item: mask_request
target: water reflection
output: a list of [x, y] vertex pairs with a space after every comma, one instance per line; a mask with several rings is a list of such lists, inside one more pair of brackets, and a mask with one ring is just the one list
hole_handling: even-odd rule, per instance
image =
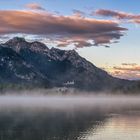
[[1, 139], [8, 140], [36, 140], [54, 140], [52, 139], [59, 140], [76, 140], [79, 136], [81, 134], [91, 127], [96, 127], [99, 123], [100, 122], [104, 122], [106, 117], [105, 116], [105, 115], [100, 112], [97, 111], [97, 109], [94, 113], [88, 112], [80, 112], [82, 111], [76, 112], [54, 112], [48, 111], [50, 112], [44, 111], [33, 112], [30, 114], [29, 112], [21, 111], [16, 111], [4, 113], [4, 112], [0, 114], [0, 133]]
[[[136, 112], [138, 113], [123, 115], [119, 114], [111, 117], [106, 120], [106, 123], [102, 126], [98, 126], [98, 128], [97, 128], [95, 133], [94, 128], [90, 129], [87, 134], [83, 134], [80, 136], [80, 140], [139, 140], [140, 138], [140, 113]], [[133, 113], [132, 111], [131, 113]]]
[[[15, 102], [14, 106], [6, 106], [2, 103], [0, 103], [0, 140], [132, 140], [136, 140], [140, 139], [140, 106], [136, 104], [124, 104], [120, 106], [108, 104], [105, 107], [105, 104], [95, 104], [95, 103], [91, 106], [85, 106], [80, 104], [80, 106], [71, 106], [71, 108], [56, 109], [48, 107], [43, 106], [37, 107], [39, 104], [28, 107], [29, 103], [29, 99], [27, 104], [24, 99], [24, 106], [15, 106], [16, 102]], [[65, 103], [67, 107], [67, 102], [65, 102]], [[68, 104], [70, 105], [70, 101]]]

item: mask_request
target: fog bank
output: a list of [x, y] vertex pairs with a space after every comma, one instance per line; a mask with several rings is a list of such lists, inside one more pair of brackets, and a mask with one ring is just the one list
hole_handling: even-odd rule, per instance
[[16, 94], [9, 95], [11, 94], [1, 95], [0, 98], [0, 110], [2, 110], [8, 108], [21, 108], [32, 109], [37, 110], [35, 109], [40, 109], [44, 108], [50, 110], [63, 110], [84, 109], [101, 108], [103, 109], [116, 108], [118, 109], [124, 107], [128, 108], [131, 107], [131, 108], [134, 107], [140, 108], [140, 96], [132, 96], [118, 95], [94, 95], [50, 95], [46, 95], [30, 94], [32, 95], [26, 94], [21, 94], [21, 95], [14, 93]]

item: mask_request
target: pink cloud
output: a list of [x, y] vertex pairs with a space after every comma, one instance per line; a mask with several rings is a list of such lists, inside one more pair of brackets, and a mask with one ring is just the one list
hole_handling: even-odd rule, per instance
[[45, 10], [40, 4], [36, 3], [28, 3], [30, 4], [26, 4], [25, 7], [26, 7], [33, 10]]
[[[110, 20], [98, 20], [91, 18], [84, 18], [73, 16], [68, 16], [56, 15], [49, 13], [45, 11], [41, 12], [31, 11], [26, 10], [22, 11], [12, 11], [0, 10], [0, 35], [7, 34], [22, 33], [26, 34], [37, 35], [41, 35], [54, 40], [58, 40], [58, 41], [63, 39], [63, 45], [65, 41], [66, 42], [68, 42], [65, 44], [72, 44], [70, 43], [79, 44], [78, 46], [79, 48], [81, 43], [81, 47], [84, 46], [102, 45], [109, 44], [115, 41], [120, 39], [120, 37], [124, 35], [124, 31], [128, 30], [127, 29], [122, 27], [120, 27], [118, 23]], [[89, 40], [93, 42], [94, 43], [89, 43]]]
[[103, 16], [114, 17], [120, 19], [138, 19], [139, 18], [140, 20], [140, 14], [138, 15], [130, 13], [122, 12], [122, 11], [108, 10], [104, 9], [100, 9], [96, 11], [95, 14]]
[[116, 77], [118, 77], [124, 79], [136, 80], [140, 79], [140, 65], [139, 65], [135, 63], [123, 63], [119, 66], [116, 66], [107, 68], [103, 68], [106, 70], [111, 74]]

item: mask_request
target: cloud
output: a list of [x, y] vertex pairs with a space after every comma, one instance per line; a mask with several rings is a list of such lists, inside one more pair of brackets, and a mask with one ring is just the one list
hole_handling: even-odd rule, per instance
[[128, 67], [119, 67], [117, 66], [112, 68], [116, 69], [114, 70], [125, 71], [136, 72], [140, 72], [140, 66]]
[[[0, 10], [0, 33], [1, 35], [6, 34], [14, 34], [20, 33], [32, 35], [40, 35], [55, 41], [63, 40], [63, 45], [65, 41], [67, 45], [72, 43], [77, 44], [79, 44], [75, 46], [79, 47], [84, 45], [87, 46], [100, 45], [104, 45], [112, 43], [115, 41], [120, 39], [120, 37], [124, 35], [124, 31], [128, 30], [127, 29], [122, 27], [120, 27], [118, 23], [110, 20], [99, 20], [91, 18], [84, 18], [72, 16], [66, 16], [53, 14], [46, 11], [40, 11], [42, 12], [23, 10], [25, 11]], [[89, 43], [89, 41], [91, 41], [94, 43]]]
[[90, 15], [96, 15], [108, 17], [112, 17], [120, 20], [121, 21], [128, 22], [126, 23], [131, 23], [140, 24], [140, 14], [127, 13], [125, 12], [112, 10], [100, 9], [98, 10], [97, 10], [91, 13], [93, 14]]
[[33, 10], [45, 10], [42, 6], [37, 3], [28, 3], [30, 4], [26, 4], [25, 7], [30, 9]]
[[133, 22], [137, 24], [140, 24], [140, 17], [139, 19], [135, 19], [130, 22]]
[[124, 71], [126, 72], [122, 71], [113, 71], [115, 72], [111, 74], [114, 76], [122, 79], [135, 80], [140, 80], [140, 73], [136, 72], [132, 72]]
[[94, 14], [98, 15], [110, 17], [114, 17], [118, 19], [140, 19], [140, 14], [138, 15], [124, 12], [120, 11], [108, 10], [104, 9], [100, 9], [94, 12], [96, 13]]
[[136, 80], [140, 80], [140, 65], [139, 65], [135, 63], [123, 63], [119, 66], [115, 66], [113, 67], [103, 68], [106, 70], [112, 75], [116, 77], [118, 77], [124, 79]]
[[82, 41], [76, 41], [78, 42], [74, 45], [78, 48], [87, 47], [93, 46], [93, 43], [89, 42], [82, 40], [84, 41], [80, 40]]
[[136, 66], [138, 64], [134, 63], [122, 63], [122, 66]]
[[73, 16], [84, 18], [86, 14], [82, 11], [74, 9], [73, 12]]

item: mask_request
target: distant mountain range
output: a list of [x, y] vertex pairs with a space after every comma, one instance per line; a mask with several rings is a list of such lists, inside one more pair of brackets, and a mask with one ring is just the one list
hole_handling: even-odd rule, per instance
[[67, 51], [54, 48], [49, 49], [47, 46], [42, 43], [36, 41], [34, 42], [28, 42], [23, 38], [16, 37], [3, 44], [0, 44], [0, 84], [2, 88], [10, 85], [19, 86], [23, 85], [29, 87], [41, 87], [45, 88], [62, 87], [75, 88], [80, 90], [91, 91], [101, 91], [105, 90], [114, 91], [118, 90], [127, 92], [128, 91], [135, 91], [139, 90], [140, 86], [139, 81], [132, 81], [119, 79], [113, 77], [103, 70], [98, 68], [84, 58], [81, 57], [75, 50], [71, 50]]

